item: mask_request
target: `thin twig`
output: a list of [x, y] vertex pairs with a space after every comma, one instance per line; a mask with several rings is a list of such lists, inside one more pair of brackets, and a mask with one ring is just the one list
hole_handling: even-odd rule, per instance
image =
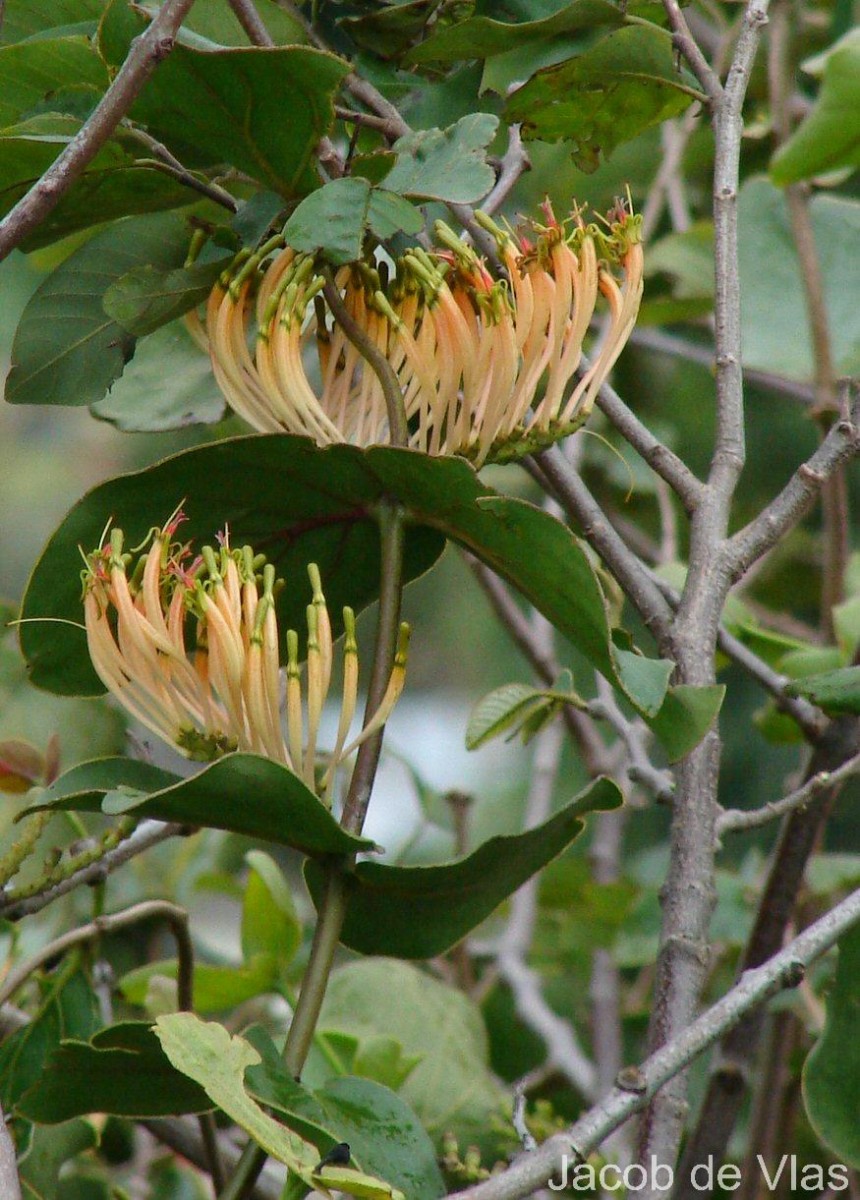
[[807, 929], [761, 967], [747, 971], [738, 983], [720, 1000], [648, 1058], [637, 1071], [637, 1091], [617, 1087], [564, 1132], [548, 1139], [537, 1151], [521, 1156], [506, 1170], [488, 1180], [458, 1193], [459, 1200], [519, 1200], [584, 1159], [630, 1116], [641, 1109], [664, 1085], [752, 1010], [786, 987], [797, 986], [809, 965], [823, 955], [860, 920], [860, 890], [856, 891]]
[[545, 482], [570, 518], [579, 524], [583, 536], [602, 558], [651, 632], [661, 650], [668, 646], [668, 632], [672, 617], [671, 610], [644, 565], [627, 547], [608, 521], [605, 515], [577, 472], [572, 470], [558, 447], [553, 447], [525, 460], [526, 469], [537, 468], [539, 482]]
[[6, 898], [0, 900], [0, 916], [12, 921], [38, 912], [57, 899], [82, 885], [100, 881], [119, 867], [150, 848], [169, 838], [188, 834], [188, 826], [151, 820], [142, 822], [133, 833], [118, 846], [64, 879], [25, 899], [17, 900]]
[[[202, 1138], [189, 1120], [181, 1118], [151, 1118], [139, 1122], [155, 1139], [176, 1152], [193, 1165], [204, 1170], [208, 1170], [207, 1152]], [[284, 1182], [280, 1172], [264, 1171], [249, 1191], [247, 1200], [281, 1200]], [[218, 1137], [219, 1154], [226, 1171], [233, 1172], [241, 1155], [225, 1133]]]
[[336, 117], [343, 122], [372, 129], [388, 135], [391, 131], [390, 122], [376, 115], [334, 105], [334, 111]]
[[779, 799], [752, 810], [728, 809], [721, 813], [716, 822], [716, 832], [718, 839], [727, 833], [741, 832], [761, 827], [808, 805], [817, 798], [822, 791], [840, 784], [860, 771], [860, 753], [848, 760], [833, 771], [820, 771], [807, 780], [803, 785]]
[[[239, 204], [230, 193], [213, 182], [200, 178], [183, 165], [166, 146], [147, 132], [131, 122], [123, 122], [123, 129], [151, 151], [156, 156], [149, 165], [168, 174], [179, 182], [234, 213], [238, 212]], [[148, 160], [137, 160], [144, 163]]]
[[172, 50], [177, 32], [194, 0], [166, 0], [147, 29], [133, 41], [128, 55], [99, 104], [54, 162], [0, 222], [0, 262], [25, 239], [50, 213], [112, 135], [120, 121], [126, 115], [146, 82], [158, 65]]
[[598, 698], [589, 702], [588, 713], [596, 719], [606, 721], [621, 740], [627, 755], [627, 774], [629, 779], [651, 793], [659, 803], [672, 803], [675, 784], [671, 771], [656, 768], [650, 760], [648, 750], [649, 731], [642, 721], [625, 717], [618, 705], [611, 687], [601, 676], [597, 678]]
[[780, 493], [746, 526], [733, 535], [725, 548], [734, 579], [739, 578], [764, 554], [779, 542], [811, 509], [827, 480], [845, 463], [860, 452], [860, 391], [853, 399], [850, 418], [842, 418], [833, 425], [812, 456], [800, 466]]
[[712, 106], [717, 106], [723, 98], [723, 88], [718, 77], [705, 57], [690, 30], [678, 0], [662, 0], [673, 35], [673, 44], [685, 59], [708, 97]]
[[0, 988], [0, 1007], [43, 965], [72, 948], [143, 921], [161, 918], [167, 922], [172, 931], [177, 944], [179, 1006], [187, 1010], [191, 1008], [193, 971], [191, 944], [188, 932], [188, 916], [185, 910], [167, 901], [148, 900], [120, 912], [95, 918], [92, 922], [59, 936], [42, 947], [7, 975]]
[[252, 44], [263, 47], [272, 47], [274, 43], [252, 0], [228, 0], [229, 5]]
[[531, 162], [520, 135], [520, 126], [512, 123], [508, 132], [508, 146], [501, 162], [501, 166], [494, 187], [481, 203], [481, 210], [488, 215], [495, 213], [504, 203], [522, 175], [531, 168]]

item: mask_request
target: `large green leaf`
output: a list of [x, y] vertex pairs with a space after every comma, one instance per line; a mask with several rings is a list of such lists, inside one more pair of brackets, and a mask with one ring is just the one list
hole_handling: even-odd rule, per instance
[[433, 1144], [413, 1111], [405, 1101], [388, 1088], [368, 1079], [345, 1077], [332, 1079], [312, 1092], [290, 1076], [268, 1036], [260, 1030], [251, 1030], [247, 1037], [261, 1055], [261, 1064], [248, 1068], [245, 1085], [256, 1099], [280, 1115], [284, 1122], [314, 1144], [322, 1157], [338, 1142], [349, 1143], [353, 1161], [363, 1169], [380, 1176], [404, 1191], [411, 1200], [435, 1200], [445, 1192]]
[[[747, 180], [739, 194], [739, 246], [744, 365], [773, 372], [795, 379], [810, 380], [814, 377], [814, 362], [802, 277], [784, 194], [762, 177]], [[811, 200], [810, 212], [825, 297], [834, 370], [836, 374], [850, 376], [860, 373], [860, 281], [853, 256], [845, 250], [860, 240], [860, 202], [842, 196], [818, 195]]]
[[770, 171], [772, 182], [781, 186], [840, 168], [860, 166], [860, 30], [854, 29], [827, 55], [820, 93], [810, 113], [787, 141], [779, 148], [772, 161]]
[[647, 719], [648, 724], [665, 749], [669, 762], [674, 763], [684, 757], [697, 746], [714, 722], [720, 710], [726, 690], [723, 685], [700, 686], [679, 685], [669, 689], [659, 713]]
[[96, 1112], [133, 1117], [149, 1117], [206, 1111], [213, 1106], [202, 1088], [171, 1066], [148, 1022], [123, 1022], [98, 1031], [89, 1041], [65, 1040], [54, 1049], [38, 1079], [18, 1103], [17, 1111], [36, 1123], [53, 1125], [81, 1115]]
[[836, 979], [827, 1003], [827, 1017], [824, 1032], [807, 1057], [803, 1071], [803, 1095], [808, 1117], [816, 1133], [843, 1163], [860, 1169], [860, 1042], [857, 1035], [860, 1024], [860, 927], [856, 927], [840, 940]]
[[400, 1095], [415, 1111], [437, 1144], [446, 1131], [452, 1131], [464, 1146], [474, 1141], [492, 1153], [498, 1143], [493, 1131], [496, 1119], [509, 1111], [509, 1099], [488, 1068], [488, 1042], [480, 1010], [464, 993], [444, 984], [410, 964], [393, 959], [370, 958], [336, 969], [331, 976], [318, 1026], [322, 1032], [337, 1031], [363, 1039], [381, 1034], [398, 1039], [407, 1054], [422, 1058], [400, 1089]]
[[549, 16], [536, 20], [513, 23], [499, 21], [486, 16], [475, 16], [436, 31], [407, 55], [405, 61], [408, 65], [430, 62], [449, 63], [472, 58], [483, 59], [517, 49], [529, 42], [553, 38], [597, 27], [622, 25], [625, 20], [625, 10], [607, 0], [574, 0], [570, 4]]
[[[437, 866], [400, 867], [368, 862], [359, 863], [347, 883], [348, 906], [341, 939], [346, 946], [362, 953], [426, 960], [446, 951], [484, 920], [504, 900], [566, 848], [582, 831], [586, 814], [620, 807], [623, 799], [615, 783], [601, 778], [542, 825], [516, 836], [491, 838], [465, 859]], [[323, 869], [310, 863], [305, 873], [313, 899], [318, 906], [326, 879]]]
[[85, 36], [68, 36], [55, 38], [44, 38], [0, 49], [0, 128], [12, 125], [37, 104], [60, 90], [85, 93], [94, 99], [107, 88], [109, 81], [106, 67]]
[[421, 130], [400, 138], [392, 148], [397, 156], [393, 167], [385, 178], [385, 187], [394, 192], [418, 197], [463, 203], [478, 202], [493, 186], [496, 176], [486, 160], [486, 148], [492, 140], [498, 127], [498, 118], [491, 113], [470, 113], [446, 129]]
[[147, 262], [167, 269], [180, 265], [187, 251], [189, 228], [179, 216], [163, 214], [121, 222], [96, 235], [70, 256], [39, 286], [25, 307], [12, 347], [12, 367], [6, 383], [6, 400], [12, 403], [31, 404], [83, 405], [100, 401], [133, 353], [135, 339], [103, 310], [103, 295], [114, 282], [136, 266]]
[[655, 26], [640, 24], [613, 31], [586, 52], [541, 70], [510, 96], [505, 109], [506, 119], [522, 123], [524, 136], [549, 141], [572, 141], [574, 162], [583, 170], [595, 170], [601, 155], [607, 156], [620, 144], [686, 109], [696, 96], [694, 79], [678, 67], [670, 33]]
[[[70, 233], [125, 216], [181, 207], [200, 197], [170, 176], [138, 161], [141, 157], [139, 144], [129, 132], [119, 131], [93, 158], [84, 173], [28, 238], [24, 245], [27, 250], [39, 248]], [[33, 186], [80, 129], [81, 122], [71, 117], [49, 115], [34, 117], [0, 131], [0, 214], [7, 212]]]
[[91, 406], [92, 415], [116, 425], [120, 430], [153, 432], [184, 427], [193, 424], [211, 424], [220, 421], [225, 411], [225, 401], [214, 379], [209, 359], [192, 340], [182, 323], [174, 322], [137, 343], [133, 359], [126, 365], [120, 378], [114, 381], [106, 397]]
[[[178, 44], [155, 72], [129, 113], [174, 150], [186, 165], [196, 166], [228, 163], [288, 198], [312, 190], [317, 181], [312, 152], [333, 121], [333, 97], [350, 64], [332, 54], [306, 47], [266, 48], [249, 47], [209, 51]], [[100, 49], [108, 62], [117, 66], [125, 58], [131, 39], [145, 27], [145, 21], [130, 12], [124, 0], [113, 0], [100, 27]]]
[[53, 620], [81, 622], [79, 547], [96, 547], [108, 516], [125, 532], [127, 545], [139, 543], [153, 525], [162, 523], [181, 500], [188, 517], [184, 537], [210, 540], [228, 522], [235, 545], [247, 542], [270, 557], [281, 574], [293, 582], [278, 597], [280, 628], [303, 629], [309, 593], [303, 578], [308, 561], [319, 564], [334, 626], [344, 603], [358, 610], [375, 597], [378, 584], [378, 537], [372, 512], [380, 498], [391, 495], [403, 502], [411, 523], [406, 542], [405, 577], [410, 580], [428, 568], [442, 551], [441, 534], [461, 543], [516, 587], [646, 714], [658, 712], [673, 664], [644, 657], [613, 645], [603, 593], [582, 545], [562, 523], [529, 503], [501, 496], [481, 484], [471, 466], [459, 458], [433, 458], [411, 451], [378, 446], [365, 451], [342, 445], [319, 449], [307, 440], [286, 435], [257, 435], [194, 448], [147, 469], [112, 480], [94, 489], [72, 509], [51, 539], [33, 573], [24, 602], [23, 617], [41, 619], [22, 626], [21, 641], [35, 683], [63, 694], [96, 694], [103, 690], [89, 663], [83, 630]]
[[287, 768], [272, 760], [249, 754], [230, 754], [182, 781], [146, 763], [120, 758], [96, 760], [70, 769], [40, 795], [40, 806], [62, 810], [103, 811], [114, 815], [131, 811], [137, 817], [215, 828], [291, 846], [309, 855], [347, 854], [374, 846], [370, 840], [353, 836], [344, 831], [321, 801]]

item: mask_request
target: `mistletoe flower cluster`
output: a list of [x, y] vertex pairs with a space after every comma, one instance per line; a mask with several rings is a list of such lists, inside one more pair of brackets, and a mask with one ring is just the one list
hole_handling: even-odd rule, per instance
[[[286, 631], [286, 683], [283, 687], [275, 599], [284, 582], [276, 580], [274, 568], [248, 546], [232, 549], [227, 534], [219, 535], [219, 547], [204, 546], [199, 554], [173, 538], [184, 517], [176, 512], [162, 529], [153, 529], [142, 546], [125, 553], [123, 531], [112, 529], [109, 542], [85, 557], [84, 610], [90, 656], [99, 678], [132, 716], [187, 757], [208, 762], [234, 749], [260, 754], [286, 765], [316, 791], [317, 742], [323, 707], [330, 690], [334, 655], [331, 624], [317, 566], [308, 566], [313, 598], [307, 609], [306, 667], [302, 680], [297, 633]], [[358, 697], [358, 658], [353, 611], [344, 608], [343, 679], [339, 726], [320, 791], [328, 799], [338, 764], [387, 720], [404, 686], [408, 626], [402, 625], [396, 658], [385, 697], [363, 731], [348, 745]]]
[[[462, 454], [480, 464], [522, 453], [572, 432], [587, 418], [600, 387], [627, 341], [637, 316], [642, 293], [643, 263], [639, 220], [620, 203], [602, 224], [586, 224], [579, 213], [560, 223], [547, 202], [544, 221], [514, 235], [479, 213], [476, 219], [494, 236], [505, 277], [496, 279], [474, 248], [437, 221], [435, 251], [414, 247], [393, 264], [372, 258], [341, 267], [333, 281], [350, 318], [389, 363], [399, 384], [412, 447], [428, 454]], [[217, 380], [232, 408], [261, 432], [288, 432], [311, 437], [319, 444], [346, 442], [362, 446], [389, 441], [388, 416], [380, 379], [333, 316], [324, 296], [324, 270], [312, 255], [298, 253], [275, 237], [219, 281], [210, 295], [206, 315], [206, 340]], [[594, 361], [569, 390], [582, 360], [583, 343], [601, 294], [608, 305], [608, 326]]]

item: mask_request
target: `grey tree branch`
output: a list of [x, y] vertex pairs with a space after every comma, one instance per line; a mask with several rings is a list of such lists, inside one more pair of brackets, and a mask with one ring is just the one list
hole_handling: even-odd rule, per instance
[[265, 47], [275, 45], [252, 0], [228, 0], [230, 7], [252, 44]]
[[127, 113], [146, 82], [158, 65], [172, 51], [176, 33], [195, 0], [166, 0], [151, 23], [134, 41], [127, 57], [104, 96], [88, 119], [51, 166], [0, 222], [0, 262], [49, 214], [111, 136], [121, 120]]
[[662, 650], [667, 650], [672, 612], [644, 565], [627, 547], [608, 521], [604, 513], [576, 471], [571, 468], [558, 447], [553, 447], [525, 460], [526, 469], [537, 468], [539, 481], [547, 484], [569, 517], [581, 526], [582, 534], [606, 563]]
[[759, 808], [750, 810], [726, 809], [719, 816], [716, 823], [716, 834], [718, 838], [727, 833], [740, 832], [761, 827], [805, 807], [818, 798], [821, 792], [835, 787], [860, 772], [860, 753], [850, 758], [837, 768], [831, 771], [822, 770], [812, 775], [803, 785], [776, 801], [770, 802]]
[[491, 215], [501, 207], [522, 175], [531, 168], [531, 162], [522, 140], [519, 125], [514, 124], [509, 127], [508, 147], [502, 159], [501, 166], [495, 185], [481, 204], [482, 211]]
[[[671, 634], [672, 653], [682, 682], [701, 687], [715, 682], [715, 653], [723, 608], [732, 582], [723, 551], [734, 492], [745, 461], [744, 400], [741, 361], [741, 324], [737, 213], [743, 103], [769, 0], [747, 0], [743, 23], [723, 90], [709, 87], [715, 136], [714, 203], [715, 260], [716, 440], [704, 496], [691, 519], [689, 569]], [[653, 1053], [672, 1041], [695, 1020], [707, 969], [710, 920], [716, 898], [714, 882], [714, 828], [721, 747], [718, 733], [713, 731], [679, 764], [671, 833], [669, 870], [661, 896], [663, 916], [648, 1044]], [[640, 1125], [639, 1162], [675, 1163], [683, 1131], [687, 1093], [685, 1072], [679, 1072], [648, 1106]], [[637, 1189], [640, 1196], [658, 1195], [654, 1186]]]
[[521, 1200], [569, 1166], [583, 1159], [700, 1054], [747, 1014], [784, 988], [799, 984], [808, 966], [823, 955], [860, 920], [860, 890], [856, 891], [807, 929], [778, 954], [759, 967], [745, 972], [739, 982], [720, 1000], [643, 1062], [637, 1073], [638, 1086], [635, 1092], [617, 1086], [562, 1134], [551, 1137], [535, 1152], [520, 1156], [507, 1170], [457, 1194], [461, 1200]]
[[737, 532], [728, 542], [726, 549], [734, 578], [739, 578], [810, 511], [826, 482], [845, 463], [860, 452], [860, 391], [854, 397], [849, 418], [843, 418], [833, 425], [813, 455], [799, 467], [780, 494], [745, 527]]
[[673, 41], [676, 48], [686, 60], [713, 106], [717, 106], [723, 98], [723, 89], [718, 77], [705, 57], [691, 32], [679, 3], [675, 0], [663, 0], [669, 23], [673, 33]]

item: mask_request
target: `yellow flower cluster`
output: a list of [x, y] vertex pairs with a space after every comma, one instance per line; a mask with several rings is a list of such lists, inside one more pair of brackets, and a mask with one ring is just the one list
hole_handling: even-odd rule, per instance
[[[437, 250], [411, 249], [392, 265], [381, 258], [349, 264], [338, 271], [334, 281], [348, 314], [391, 365], [401, 390], [411, 446], [428, 454], [463, 454], [478, 464], [554, 440], [578, 427], [587, 417], [599, 389], [624, 346], [637, 317], [642, 291], [643, 263], [639, 220], [620, 203], [602, 225], [586, 224], [577, 212], [568, 222], [558, 222], [547, 203], [544, 224], [533, 223], [525, 234], [515, 235], [478, 213], [477, 218], [495, 239], [506, 278], [495, 279], [473, 248], [439, 221], [436, 226]], [[304, 434], [322, 445], [343, 442], [364, 446], [389, 442], [387, 409], [379, 378], [333, 317], [323, 294], [324, 277], [315, 257], [294, 251], [276, 237], [220, 281], [211, 293], [206, 310], [206, 332], [192, 319], [200, 342], [208, 347], [216, 378], [230, 406], [258, 431]], [[568, 388], [580, 365], [584, 340], [601, 294], [608, 303], [608, 328], [593, 363], [568, 394]]]
[[187, 757], [208, 762], [234, 749], [258, 753], [286, 765], [326, 800], [330, 797], [336, 768], [364, 739], [384, 725], [404, 686], [408, 626], [402, 625], [398, 650], [387, 691], [376, 713], [357, 737], [348, 744], [358, 696], [358, 659], [353, 611], [344, 608], [343, 679], [339, 726], [323, 779], [316, 778], [318, 734], [323, 707], [330, 690], [334, 655], [331, 625], [317, 566], [308, 566], [313, 598], [307, 609], [307, 658], [304, 682], [299, 663], [299, 640], [294, 630], [287, 631], [286, 685], [282, 687], [279, 638], [275, 599], [281, 585], [272, 566], [248, 546], [233, 550], [225, 532], [216, 548], [204, 546], [199, 554], [173, 538], [184, 517], [177, 511], [161, 529], [153, 529], [142, 546], [125, 553], [123, 531], [112, 529], [109, 541], [84, 558], [84, 612], [90, 656], [99, 678], [132, 716]]

